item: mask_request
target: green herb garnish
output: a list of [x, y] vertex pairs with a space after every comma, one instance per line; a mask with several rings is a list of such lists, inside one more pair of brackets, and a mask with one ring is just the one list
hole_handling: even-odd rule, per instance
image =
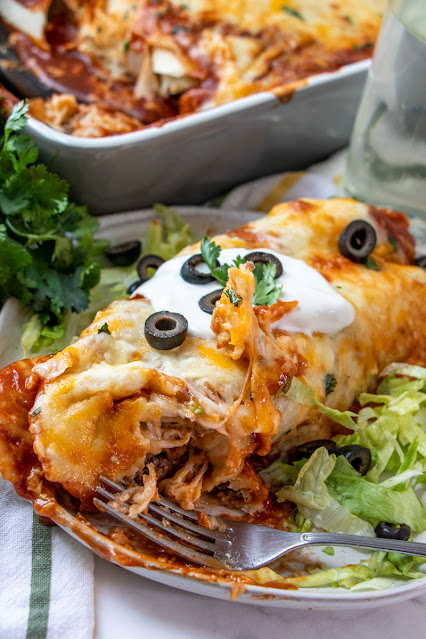
[[376, 271], [381, 271], [381, 269], [377, 263], [374, 259], [374, 258], [369, 257], [365, 260], [364, 265], [367, 269], [368, 269]]
[[300, 19], [300, 20], [304, 20], [304, 19], [301, 13], [298, 11], [286, 5], [284, 5], [281, 7], [283, 11], [294, 17], [296, 17]]
[[253, 305], [274, 305], [278, 300], [282, 291], [282, 285], [278, 286], [275, 279], [276, 269], [275, 264], [269, 263], [264, 264], [260, 263], [256, 263], [253, 273], [255, 280], [255, 292], [253, 298]]
[[79, 312], [88, 307], [90, 289], [99, 282], [100, 264], [93, 258], [103, 252], [108, 243], [92, 239], [99, 222], [89, 215], [86, 208], [70, 203], [68, 199], [68, 184], [50, 171], [42, 164], [36, 164], [38, 157], [38, 149], [30, 137], [19, 133], [26, 124], [28, 104], [25, 100], [15, 105], [8, 118], [4, 121], [0, 114], [0, 304], [12, 296], [33, 309], [39, 323], [34, 350], [52, 341], [52, 333], [57, 337], [63, 330], [64, 317], [68, 310]]
[[98, 329], [97, 333], [105, 333], [111, 335], [111, 333], [107, 323], [106, 322]]
[[123, 48], [124, 53], [127, 53], [129, 51], [130, 47], [130, 40], [128, 40], [124, 43]]
[[[253, 298], [253, 305], [274, 305], [278, 300], [282, 291], [282, 285], [278, 286], [275, 279], [276, 269], [275, 265], [271, 263], [261, 263], [257, 262], [255, 266], [253, 273], [255, 280], [255, 290]], [[205, 236], [201, 243], [200, 250], [204, 260], [208, 267], [212, 275], [222, 286], [226, 286], [228, 279], [228, 271], [231, 266], [226, 263], [216, 267], [217, 261], [222, 249], [212, 240]], [[246, 261], [244, 258], [238, 255], [233, 261], [232, 266], [238, 267]]]
[[322, 550], [323, 553], [330, 556], [334, 556], [335, 555], [335, 551], [333, 547], [331, 546], [326, 546], [328, 547], [324, 547]]
[[356, 44], [352, 46], [353, 50], [358, 51], [362, 51], [370, 48], [374, 45], [373, 44], [372, 42], [367, 42], [365, 43], [360, 45]]
[[393, 249], [393, 252], [397, 252], [398, 250], [398, 241], [393, 235], [389, 235], [388, 240]]
[[233, 305], [237, 307], [240, 301], [242, 301], [242, 298], [235, 293], [234, 289], [230, 288], [225, 290], [225, 294]]
[[325, 381], [325, 386], [326, 396], [333, 392], [337, 384], [337, 381], [334, 375], [330, 373], [329, 372], [326, 376]]

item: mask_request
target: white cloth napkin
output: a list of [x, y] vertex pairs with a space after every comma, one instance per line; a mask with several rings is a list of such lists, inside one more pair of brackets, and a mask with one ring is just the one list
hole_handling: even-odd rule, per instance
[[11, 484], [0, 479], [0, 639], [92, 639], [94, 625], [94, 605], [93, 554], [57, 527], [47, 527], [40, 524], [30, 505], [17, 496]]

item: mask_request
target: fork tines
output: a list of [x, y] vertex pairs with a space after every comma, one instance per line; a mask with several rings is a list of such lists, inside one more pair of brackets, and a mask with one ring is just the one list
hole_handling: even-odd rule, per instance
[[[95, 505], [102, 510], [107, 511], [110, 515], [136, 530], [152, 541], [193, 562], [217, 569], [227, 567], [214, 556], [219, 542], [223, 554], [224, 546], [231, 545], [224, 532], [208, 529], [197, 524], [198, 517], [196, 513], [184, 510], [170, 500], [162, 497], [158, 501], [149, 503], [148, 512], [139, 514], [136, 520], [121, 512], [108, 502], [113, 502], [117, 494], [123, 491], [126, 487], [101, 475], [100, 480], [110, 489], [108, 490], [102, 486], [97, 486], [97, 493], [109, 501], [105, 502], [97, 498], [93, 500]], [[181, 541], [176, 541], [170, 538], [172, 536]]]

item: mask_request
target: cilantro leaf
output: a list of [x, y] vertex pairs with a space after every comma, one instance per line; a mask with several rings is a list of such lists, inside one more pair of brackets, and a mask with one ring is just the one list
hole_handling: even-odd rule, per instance
[[100, 279], [101, 269], [100, 264], [96, 262], [91, 262], [87, 264], [82, 273], [81, 284], [83, 290], [87, 291], [91, 289], [98, 284]]
[[284, 12], [288, 13], [288, 14], [298, 18], [301, 20], [304, 20], [304, 18], [300, 12], [286, 5], [284, 5], [281, 7]]
[[98, 329], [97, 333], [105, 333], [111, 335], [111, 333], [107, 323], [106, 322]]
[[363, 51], [372, 47], [374, 43], [370, 42], [366, 42], [360, 45], [356, 44], [353, 45], [353, 50], [358, 51]]
[[380, 267], [374, 259], [374, 258], [369, 257], [365, 260], [364, 265], [367, 269], [377, 271], [381, 271], [381, 269]]
[[12, 132], [17, 132], [24, 128], [27, 119], [26, 115], [29, 109], [29, 104], [28, 100], [23, 100], [16, 104], [13, 108], [9, 116], [6, 121], [4, 126], [4, 130], [5, 142], [7, 143], [9, 136]]
[[253, 273], [256, 285], [253, 300], [253, 305], [274, 305], [278, 300], [282, 291], [282, 285], [278, 287], [275, 280], [276, 268], [275, 264], [269, 263], [263, 264], [265, 263], [256, 262]]
[[337, 380], [333, 374], [329, 373], [328, 373], [325, 378], [325, 388], [326, 396], [333, 392], [337, 384]]
[[392, 246], [393, 252], [397, 252], [398, 250], [398, 240], [394, 236], [390, 234], [388, 238], [390, 245]]
[[19, 272], [33, 261], [31, 256], [25, 248], [17, 242], [7, 236], [5, 225], [0, 225], [0, 282], [4, 290], [3, 295], [15, 295], [16, 288], [13, 280], [15, 272]]
[[54, 251], [52, 255], [52, 261], [59, 266], [63, 268], [69, 267], [72, 263], [73, 257], [73, 243], [71, 238], [66, 236], [64, 237], [61, 236], [56, 238]]
[[211, 273], [214, 278], [223, 286], [225, 286], [228, 280], [228, 271], [230, 267], [227, 263], [225, 263], [220, 266], [211, 270]]
[[221, 252], [221, 247], [217, 245], [213, 240], [211, 240], [205, 235], [201, 243], [200, 250], [204, 260], [211, 272], [216, 269], [217, 263], [218, 258]]
[[6, 153], [15, 154], [11, 156], [15, 171], [34, 163], [38, 158], [38, 150], [35, 144], [29, 136], [25, 135], [21, 135], [19, 136], [12, 136], [5, 146]]
[[93, 235], [98, 227], [98, 221], [90, 216], [86, 208], [72, 204], [68, 200], [69, 185], [41, 164], [35, 164], [38, 160], [38, 149], [30, 137], [19, 133], [26, 123], [29, 103], [22, 101], [14, 107], [6, 120], [0, 118], [0, 304], [12, 295], [26, 305], [31, 305], [37, 327], [31, 333], [32, 337], [27, 349], [45, 346], [62, 335], [64, 330], [64, 317], [71, 311], [80, 312], [88, 307], [90, 289], [99, 281], [100, 263], [95, 258], [105, 247], [106, 242], [94, 239]]
[[242, 297], [238, 296], [233, 288], [228, 288], [230, 289], [225, 289], [225, 294], [233, 305], [237, 307], [240, 301], [241, 302], [242, 301]]

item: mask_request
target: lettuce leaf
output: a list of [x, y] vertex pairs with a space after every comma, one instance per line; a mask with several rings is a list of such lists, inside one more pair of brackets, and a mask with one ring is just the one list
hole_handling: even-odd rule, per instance
[[426, 509], [421, 503], [411, 488], [399, 491], [369, 481], [358, 474], [344, 456], [338, 456], [333, 471], [326, 479], [326, 484], [329, 494], [353, 514], [376, 525], [380, 520], [396, 524], [405, 523], [414, 531], [421, 532], [426, 529]]
[[356, 414], [350, 411], [341, 411], [326, 406], [317, 399], [314, 389], [297, 378], [293, 377], [289, 386], [284, 392], [286, 397], [297, 403], [311, 408], [315, 408], [321, 413], [325, 415], [334, 421], [352, 430], [356, 428], [356, 424], [352, 418], [357, 416]]
[[336, 463], [336, 455], [328, 455], [327, 449], [323, 447], [316, 450], [310, 458], [303, 466], [299, 472], [294, 486], [284, 486], [277, 493], [278, 501], [291, 501], [297, 504], [299, 512], [316, 526], [330, 532], [343, 532], [349, 534], [357, 534], [367, 536], [374, 536], [373, 528], [370, 523], [364, 521], [350, 511], [342, 501], [337, 500], [331, 496], [326, 483], [332, 474]]

